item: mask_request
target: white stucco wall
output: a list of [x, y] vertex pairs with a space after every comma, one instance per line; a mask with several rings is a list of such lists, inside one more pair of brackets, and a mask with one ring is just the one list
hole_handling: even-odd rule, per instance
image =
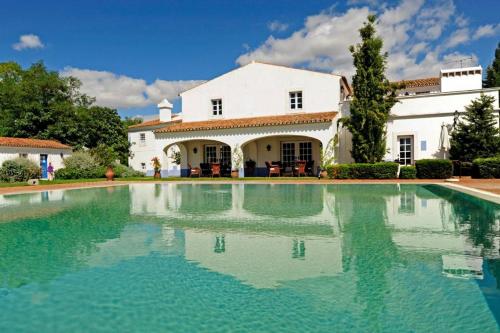
[[51, 162], [55, 170], [64, 167], [63, 163], [63, 159], [71, 155], [71, 149], [57, 149], [37, 148], [15, 147], [0, 147], [0, 166], [4, 161], [13, 159], [18, 157], [22, 154], [28, 154], [27, 158], [33, 161], [38, 165], [40, 165], [40, 154], [46, 154], [48, 158], [47, 164]]
[[[296, 111], [290, 109], [289, 92], [296, 91], [302, 91], [303, 97], [303, 108], [300, 112], [315, 112], [338, 111], [340, 99], [340, 76], [329, 74], [259, 63], [252, 63], [227, 73], [181, 94], [183, 119], [184, 122], [214, 119], [228, 119], [285, 114], [289, 114]], [[222, 106], [223, 112], [222, 116], [213, 116], [211, 99], [222, 99]]]
[[[152, 128], [146, 128], [145, 129], [132, 132], [128, 132], [128, 139], [131, 144], [130, 151], [129, 164], [133, 169], [144, 172], [153, 171], [151, 160], [155, 155], [155, 136]], [[144, 133], [146, 139], [144, 143], [141, 142], [140, 137], [140, 133]], [[142, 163], [145, 163], [143, 168]]]
[[[499, 109], [498, 94], [498, 88], [471, 91], [448, 93], [410, 96], [399, 97], [399, 102], [391, 110], [391, 118], [387, 125], [387, 146], [388, 152], [385, 157], [386, 160], [394, 160], [398, 158], [399, 154], [398, 136], [413, 136], [413, 160], [428, 158], [449, 158], [449, 153], [439, 148], [440, 143], [441, 127], [443, 123], [447, 125], [453, 124], [454, 112], [458, 110], [461, 115], [465, 112], [465, 107], [470, 104], [472, 100], [478, 98], [482, 92], [486, 95], [492, 96], [496, 98], [494, 108]], [[422, 149], [422, 141], [425, 141], [426, 149]], [[496, 112], [494, 116], [499, 116]]]

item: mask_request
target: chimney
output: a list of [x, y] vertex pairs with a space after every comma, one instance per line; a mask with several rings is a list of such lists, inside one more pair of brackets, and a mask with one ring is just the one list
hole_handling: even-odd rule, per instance
[[440, 74], [441, 92], [450, 92], [457, 91], [476, 90], [482, 88], [482, 70], [481, 66], [477, 66], [473, 67], [459, 68], [446, 69], [442, 69]]
[[167, 99], [163, 99], [157, 106], [159, 109], [159, 120], [162, 122], [170, 122], [172, 118], [172, 110], [173, 106]]

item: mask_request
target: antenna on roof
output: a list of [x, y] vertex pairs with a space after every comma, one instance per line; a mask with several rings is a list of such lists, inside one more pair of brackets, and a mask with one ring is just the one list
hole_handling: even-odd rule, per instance
[[473, 56], [469, 57], [458, 59], [444, 63], [443, 66], [448, 69], [451, 68], [458, 68], [471, 67], [475, 66], [476, 63], [474, 61]]

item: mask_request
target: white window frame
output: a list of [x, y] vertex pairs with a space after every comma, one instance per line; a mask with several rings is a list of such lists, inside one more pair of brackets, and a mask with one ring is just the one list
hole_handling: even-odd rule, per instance
[[300, 111], [304, 109], [304, 95], [302, 90], [294, 90], [288, 92], [288, 105], [290, 110], [293, 111]]
[[213, 98], [215, 99], [211, 99], [211, 115], [214, 117], [219, 117], [223, 115], [223, 107], [222, 98]]
[[146, 146], [146, 134], [145, 132], [141, 132], [140, 134], [139, 132], [139, 146], [143, 147]]
[[[405, 166], [408, 165], [413, 165], [414, 158], [415, 154], [415, 148], [414, 146], [415, 140], [414, 136], [410, 135], [401, 135], [397, 137], [398, 151], [398, 159], [400, 164]], [[405, 150], [401, 150], [402, 145], [401, 144], [401, 140], [403, 139], [409, 139], [409, 143], [405, 143], [404, 146]], [[409, 147], [410, 157], [406, 157], [407, 149], [405, 149]], [[402, 159], [401, 154], [405, 152], [405, 156]]]

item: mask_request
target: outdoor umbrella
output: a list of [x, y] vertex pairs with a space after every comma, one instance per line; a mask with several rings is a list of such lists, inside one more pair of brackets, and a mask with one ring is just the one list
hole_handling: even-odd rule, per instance
[[450, 148], [450, 143], [449, 134], [447, 126], [443, 123], [441, 127], [440, 144], [440, 149], [444, 151], [444, 158], [446, 158], [446, 150], [447, 152]]

